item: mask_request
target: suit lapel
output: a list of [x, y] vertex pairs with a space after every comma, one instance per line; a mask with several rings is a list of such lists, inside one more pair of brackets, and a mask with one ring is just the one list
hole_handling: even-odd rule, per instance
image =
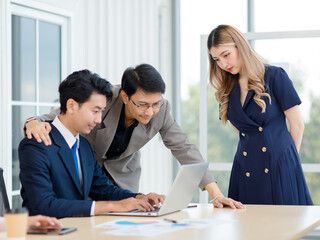
[[106, 153], [112, 142], [113, 138], [114, 137], [109, 137], [115, 135], [120, 117], [123, 104], [123, 101], [119, 93], [119, 95], [116, 101], [110, 107], [108, 112], [103, 120], [104, 125], [105, 127], [98, 130], [97, 129], [97, 133], [95, 143], [95, 152], [96, 150], [98, 156], [105, 156]]
[[253, 90], [249, 90], [246, 97], [245, 101], [242, 108], [243, 108], [244, 111], [246, 107], [253, 97], [254, 95], [254, 91]]
[[91, 153], [90, 149], [87, 149], [86, 145], [82, 143], [84, 143], [84, 141], [82, 137], [80, 137], [80, 142], [79, 153], [81, 164], [82, 171], [83, 189], [83, 194], [85, 197], [88, 196], [91, 186], [91, 180], [89, 179], [92, 179], [92, 170], [91, 172], [92, 165], [89, 164], [89, 160], [93, 159], [91, 158], [93, 157], [88, 154]]
[[81, 187], [80, 189], [80, 184], [76, 169], [74, 162], [73, 156], [71, 150], [63, 137], [60, 133], [55, 127], [56, 126], [51, 125], [52, 129], [50, 133], [51, 138], [53, 143], [59, 147], [58, 156], [59, 154], [60, 158], [68, 172], [76, 187], [80, 193], [81, 194], [82, 194]]
[[135, 128], [131, 136], [130, 141], [126, 149], [120, 156], [120, 158], [123, 158], [128, 156], [132, 154], [144, 146], [155, 134], [147, 135], [147, 133], [151, 133], [148, 131], [149, 123], [146, 125], [144, 125], [139, 123]]
[[233, 89], [230, 94], [229, 103], [229, 110], [227, 111], [234, 111], [234, 116], [237, 116], [237, 121], [242, 123], [247, 124], [249, 123], [255, 126], [258, 126], [258, 124], [251, 119], [247, 114], [245, 111], [245, 109], [252, 98], [253, 96], [253, 92], [252, 90], [248, 91], [245, 101], [244, 105], [242, 106], [241, 107], [240, 94], [240, 87], [237, 81], [234, 85]]

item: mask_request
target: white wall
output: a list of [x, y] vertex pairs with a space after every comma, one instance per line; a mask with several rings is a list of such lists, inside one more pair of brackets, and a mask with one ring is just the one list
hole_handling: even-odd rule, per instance
[[[171, 0], [165, 0], [54, 0], [13, 0], [13, 2], [31, 6], [52, 11], [56, 10], [61, 13], [67, 13], [71, 19], [71, 61], [70, 71], [86, 68], [98, 73], [114, 84], [120, 83], [122, 74], [125, 68], [142, 63], [149, 63], [156, 67], [162, 75], [167, 85], [166, 98], [171, 99], [172, 66], [171, 45]], [[140, 191], [154, 191], [166, 193], [172, 181], [171, 155], [163, 145], [160, 136], [156, 137], [142, 149], [142, 166], [143, 170]], [[1, 0], [1, 21], [3, 21], [3, 13], [8, 14], [10, 4], [10, 0]], [[2, 90], [9, 87], [4, 83], [10, 79], [11, 73], [7, 73], [5, 78], [1, 72], [1, 93], [10, 89]], [[9, 100], [2, 94], [0, 102], [2, 108], [7, 105]], [[0, 120], [1, 127], [10, 124], [2, 114]], [[6, 146], [4, 138], [0, 138], [0, 146]], [[1, 40], [5, 31], [1, 28]], [[4, 132], [5, 127], [0, 130], [1, 137]], [[4, 147], [9, 155], [11, 150]], [[4, 47], [5, 43], [1, 43], [1, 51]], [[2, 158], [0, 164], [5, 164]]]

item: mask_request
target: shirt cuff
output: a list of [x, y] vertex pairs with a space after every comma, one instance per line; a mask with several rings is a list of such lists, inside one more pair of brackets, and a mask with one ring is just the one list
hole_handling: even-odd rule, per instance
[[90, 214], [90, 216], [94, 216], [95, 208], [95, 201], [93, 201], [92, 204]]

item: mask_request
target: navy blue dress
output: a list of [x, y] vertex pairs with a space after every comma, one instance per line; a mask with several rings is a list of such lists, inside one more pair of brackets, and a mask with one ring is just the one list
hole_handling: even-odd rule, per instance
[[240, 96], [240, 87], [237, 81], [230, 94], [228, 113], [228, 119], [239, 131], [239, 141], [231, 173], [229, 189], [229, 197], [247, 204], [268, 204], [291, 205], [313, 205], [310, 194], [305, 180], [300, 161], [296, 148], [287, 128], [284, 111], [302, 103], [299, 97], [295, 90], [291, 81], [285, 71], [281, 68], [273, 66], [267, 65], [265, 76], [266, 92], [270, 94], [271, 100], [271, 106], [267, 97], [262, 98], [266, 103], [266, 112], [262, 114], [260, 106], [256, 104], [253, 98], [254, 94], [253, 90], [248, 91], [244, 105], [241, 107]]

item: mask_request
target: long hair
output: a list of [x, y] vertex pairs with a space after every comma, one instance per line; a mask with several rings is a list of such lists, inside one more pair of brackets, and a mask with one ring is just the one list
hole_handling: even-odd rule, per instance
[[219, 25], [217, 28], [213, 29], [208, 38], [207, 44], [210, 70], [209, 77], [210, 84], [216, 89], [215, 96], [220, 105], [219, 115], [224, 125], [227, 123], [227, 116], [229, 101], [229, 95], [235, 83], [239, 76], [238, 75], [234, 75], [220, 68], [212, 57], [209, 52], [212, 47], [227, 46], [234, 45], [237, 49], [242, 62], [243, 69], [247, 74], [249, 79], [248, 82], [248, 90], [253, 90], [255, 93], [254, 100], [261, 108], [263, 113], [266, 109], [266, 104], [262, 97], [268, 97], [271, 104], [270, 94], [266, 93], [264, 77], [265, 73], [265, 65], [266, 61], [254, 51], [242, 33], [237, 29], [228, 25]]

